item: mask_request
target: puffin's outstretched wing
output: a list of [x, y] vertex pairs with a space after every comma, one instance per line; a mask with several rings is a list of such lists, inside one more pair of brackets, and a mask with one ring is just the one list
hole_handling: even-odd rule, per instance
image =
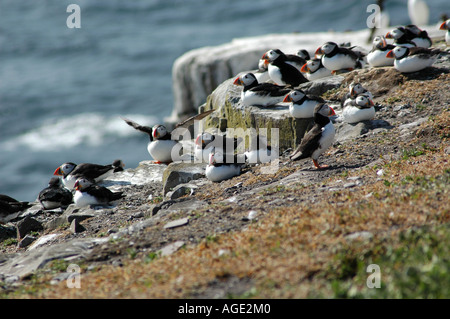
[[213, 110], [209, 110], [199, 114], [193, 116], [177, 124], [174, 128], [184, 127], [188, 127], [193, 124], [195, 120], [200, 120], [204, 118], [210, 114], [215, 111], [214, 108]]
[[133, 121], [122, 117], [123, 120], [130, 126], [136, 129], [149, 135], [151, 141], [153, 141], [152, 128], [150, 127], [141, 125]]

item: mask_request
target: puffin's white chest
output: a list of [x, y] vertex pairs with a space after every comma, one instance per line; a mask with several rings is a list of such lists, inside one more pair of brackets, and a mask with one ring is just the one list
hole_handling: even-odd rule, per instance
[[367, 56], [367, 61], [372, 67], [391, 66], [394, 64], [394, 59], [386, 57], [387, 52], [379, 50], [374, 50], [376, 51], [370, 52]]
[[223, 180], [229, 179], [240, 174], [241, 170], [241, 166], [232, 164], [230, 165], [225, 165], [217, 166], [209, 165], [206, 167], [205, 174], [208, 179], [214, 182], [219, 182]]
[[394, 67], [399, 71], [403, 73], [407, 73], [420, 71], [421, 70], [432, 65], [434, 61], [434, 59], [433, 58], [429, 58], [423, 59], [418, 56], [409, 56], [411, 57], [407, 57], [400, 59], [395, 59], [394, 63]]
[[74, 176], [69, 174], [70, 175], [68, 175], [62, 179], [64, 186], [70, 190], [72, 190], [76, 181], [77, 177]]
[[330, 147], [331, 147], [334, 141], [335, 135], [335, 130], [334, 126], [331, 122], [322, 128], [322, 135], [319, 141], [319, 146], [312, 154], [311, 158], [317, 160], [320, 155], [324, 152]]
[[289, 111], [291, 115], [295, 118], [312, 118], [314, 115], [314, 109], [318, 102], [313, 100], [305, 100], [302, 104], [292, 103], [289, 106]]
[[85, 192], [82, 192], [77, 190], [74, 195], [73, 200], [76, 206], [78, 207], [82, 207], [90, 205], [98, 205], [99, 203], [96, 197], [92, 196]]
[[450, 45], [450, 30], [446, 32], [445, 35], [445, 40], [447, 45]]
[[274, 82], [278, 85], [286, 85], [286, 83], [282, 80], [281, 76], [282, 77], [280, 69], [278, 67], [271, 64], [269, 64], [268, 69], [268, 71], [269, 75], [273, 82]]
[[331, 76], [331, 71], [328, 69], [324, 67], [322, 67], [316, 71], [312, 73], [306, 72], [308, 73], [305, 73], [306, 78], [310, 81], [314, 81], [328, 76]]
[[332, 71], [332, 70], [336, 70], [347, 69], [352, 68], [352, 69], [356, 67], [356, 60], [349, 55], [345, 54], [340, 54], [338, 53], [331, 57], [323, 56], [322, 58], [322, 62], [323, 66]]
[[173, 147], [179, 142], [172, 140], [156, 140], [149, 143], [147, 148], [149, 153], [152, 157], [154, 160], [159, 161], [164, 163], [171, 162], [172, 160], [172, 153]]
[[346, 106], [343, 111], [342, 114], [343, 120], [348, 123], [356, 123], [362, 121], [369, 120], [373, 119], [375, 115], [375, 111], [374, 107], [373, 107], [362, 109], [352, 106]]

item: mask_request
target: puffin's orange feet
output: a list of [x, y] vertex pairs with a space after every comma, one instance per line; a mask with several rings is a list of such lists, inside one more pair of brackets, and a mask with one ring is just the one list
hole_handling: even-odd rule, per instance
[[320, 165], [317, 160], [315, 160], [313, 159], [314, 166], [318, 169], [322, 169], [330, 167], [328, 166], [330, 165], [323, 164], [325, 165]]

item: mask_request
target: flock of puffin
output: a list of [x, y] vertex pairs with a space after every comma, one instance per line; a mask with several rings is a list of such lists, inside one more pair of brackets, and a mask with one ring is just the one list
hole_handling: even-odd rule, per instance
[[[417, 72], [433, 64], [441, 50], [431, 48], [432, 42], [426, 31], [414, 25], [394, 28], [384, 36], [379, 35], [374, 38], [372, 50], [366, 55], [355, 47], [340, 45], [333, 42], [326, 42], [316, 50], [313, 59], [307, 50], [300, 50], [295, 54], [286, 54], [278, 49], [268, 50], [259, 61], [259, 69], [254, 72], [241, 75], [234, 80], [234, 85], [242, 86], [241, 103], [245, 106], [271, 107], [279, 103], [289, 103], [289, 112], [293, 118], [313, 118], [315, 124], [305, 135], [297, 149], [289, 156], [292, 161], [310, 157], [318, 170], [328, 166], [318, 164], [318, 158], [334, 143], [335, 129], [329, 117], [337, 115], [335, 111], [320, 97], [307, 94], [297, 87], [303, 83], [364, 67], [392, 66], [402, 73]], [[88, 205], [106, 205], [124, 197], [123, 192], [113, 192], [97, 183], [114, 173], [123, 170], [124, 165], [121, 160], [117, 160], [108, 165], [84, 163], [78, 165], [69, 162], [63, 164], [56, 169], [47, 187], [40, 192], [37, 199], [44, 210], [67, 206], [72, 203], [80, 207]], [[275, 158], [271, 153], [271, 149], [263, 137], [258, 135], [248, 151], [243, 154], [234, 154], [241, 139], [229, 138], [224, 135], [205, 132], [196, 137], [194, 157], [208, 162], [205, 173], [209, 180], [217, 182], [239, 175], [243, 164], [267, 162]], [[155, 163], [168, 163], [172, 161], [173, 150], [180, 142], [173, 139], [173, 131], [169, 131], [162, 125], [147, 127], [128, 119], [122, 118], [126, 123], [135, 129], [147, 134], [150, 139], [147, 148]], [[372, 119], [375, 115], [373, 96], [358, 83], [350, 83], [349, 91], [342, 103], [341, 120], [351, 123]], [[0, 222], [6, 216], [26, 209], [32, 205], [27, 202], [21, 202], [9, 196], [0, 194]], [[185, 127], [211, 114], [214, 110], [208, 110], [178, 124], [174, 128]], [[450, 46], [450, 19], [440, 25], [440, 30], [446, 30], [445, 41]], [[392, 44], [387, 44], [387, 39], [393, 40]]]

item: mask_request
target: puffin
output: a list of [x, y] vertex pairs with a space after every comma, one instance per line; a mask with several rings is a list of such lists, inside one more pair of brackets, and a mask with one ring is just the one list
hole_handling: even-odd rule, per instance
[[[240, 154], [226, 156], [220, 151], [213, 150], [209, 156], [209, 163], [206, 167], [205, 174], [208, 179], [213, 182], [220, 182], [234, 177], [240, 175], [242, 167], [245, 163], [245, 154], [243, 158], [237, 156]], [[232, 160], [227, 162], [231, 156], [232, 156]]]
[[414, 24], [410, 24], [405, 26], [405, 29], [412, 42], [418, 47], [422, 47], [429, 48], [432, 46], [432, 41], [430, 37], [428, 35], [427, 31], [421, 29], [415, 25]]
[[[205, 112], [195, 115], [177, 124], [174, 128], [174, 130], [169, 132], [164, 125], [156, 125], [152, 127], [144, 126], [126, 118], [122, 118], [128, 125], [141, 132], [148, 134], [150, 140], [147, 145], [147, 150], [154, 160], [155, 164], [169, 163], [173, 161], [172, 152], [175, 148], [176, 155], [180, 156], [179, 153], [183, 146], [176, 140], [174, 140], [172, 135], [175, 130], [179, 128], [185, 128], [193, 124], [195, 120], [200, 120], [212, 113], [215, 110], [210, 110]], [[177, 152], [175, 147], [179, 147]]]
[[208, 132], [203, 132], [197, 136], [196, 141], [195, 139], [194, 155], [197, 160], [208, 163], [209, 161], [209, 155], [212, 151], [216, 149], [221, 150], [225, 154], [234, 154], [236, 149], [241, 142], [243, 138], [230, 137], [226, 137], [226, 135], [218, 134], [212, 134]]
[[314, 116], [314, 121], [315, 123], [311, 130], [307, 132], [301, 141], [300, 145], [296, 149], [290, 156], [290, 160], [294, 161], [306, 158], [312, 158], [315, 167], [318, 169], [328, 168], [328, 165], [319, 165], [318, 160], [319, 156], [329, 148], [333, 144], [335, 135], [335, 129], [329, 117], [335, 115], [335, 111], [325, 103], [321, 103], [315, 107]]
[[314, 81], [332, 75], [331, 71], [323, 66], [321, 59], [317, 58], [314, 58], [309, 60], [302, 66], [301, 71], [301, 72], [305, 74], [306, 78], [310, 81]]
[[72, 192], [63, 186], [60, 177], [52, 177], [49, 182], [47, 187], [40, 191], [38, 196], [38, 200], [44, 210], [48, 210], [57, 208], [61, 207], [65, 207], [71, 204], [73, 199]]
[[75, 193], [72, 199], [77, 207], [82, 207], [90, 205], [108, 205], [113, 202], [118, 200], [126, 196], [121, 192], [113, 192], [107, 188], [99, 185], [96, 185], [93, 181], [86, 178], [78, 178], [74, 185]]
[[257, 79], [253, 73], [246, 73], [236, 78], [233, 83], [234, 85], [243, 86], [243, 90], [241, 93], [241, 98], [243, 105], [248, 106], [260, 106], [265, 107], [272, 106], [282, 101], [284, 97], [290, 90], [284, 86], [280, 86], [275, 84], [269, 83], [258, 83]]
[[413, 42], [411, 37], [411, 33], [406, 30], [405, 27], [398, 27], [386, 33], [385, 38], [394, 40], [393, 44], [394, 46], [413, 47], [417, 47], [417, 45]]
[[297, 51], [296, 55], [300, 57], [304, 60], [305, 63], [309, 60], [311, 59], [310, 55], [308, 51], [304, 49], [301, 49]]
[[77, 179], [81, 177], [85, 177], [94, 181], [98, 182], [110, 176], [116, 172], [123, 171], [124, 164], [121, 160], [117, 159], [111, 164], [105, 165], [89, 163], [76, 164], [72, 162], [67, 162], [61, 165], [54, 171], [53, 175], [62, 177], [62, 181], [65, 187], [72, 190]]
[[407, 47], [398, 46], [391, 50], [387, 53], [386, 57], [390, 58], [394, 58], [394, 66], [399, 72], [403, 73], [407, 73], [416, 72], [431, 66], [435, 62], [440, 51], [439, 49], [430, 49], [418, 47], [407, 48]]
[[350, 99], [355, 99], [357, 96], [362, 95], [363, 95], [369, 98], [369, 99], [373, 99], [373, 97], [372, 93], [365, 88], [358, 82], [351, 82], [349, 86], [349, 92], [346, 94], [345, 99], [345, 100]]
[[250, 142], [250, 146], [248, 150], [244, 153], [246, 161], [250, 164], [255, 164], [268, 163], [273, 160], [277, 158], [278, 155], [267, 142], [267, 138], [259, 134], [253, 136]]
[[387, 52], [395, 48], [395, 46], [391, 44], [387, 44], [385, 37], [381, 35], [382, 36], [375, 36], [372, 43], [373, 47], [371, 51], [367, 54], [367, 61], [370, 66], [374, 67], [393, 66], [393, 60], [386, 57]]
[[255, 76], [258, 82], [258, 83], [262, 83], [266, 82], [270, 80], [270, 77], [268, 71], [268, 65], [264, 59], [260, 59], [258, 63], [258, 68], [254, 73]]
[[316, 50], [315, 54], [321, 56], [322, 63], [325, 67], [331, 71], [348, 70], [352, 70], [358, 68], [362, 68], [364, 65], [364, 56], [362, 52], [358, 51], [354, 51], [350, 48], [340, 47], [334, 42], [326, 42], [320, 47]]
[[375, 114], [375, 110], [373, 101], [365, 95], [359, 95], [354, 99], [350, 99], [350, 101], [347, 101], [342, 112], [341, 116], [344, 122], [352, 124], [352, 123], [356, 123], [361, 121], [370, 120], [374, 118]]
[[13, 219], [18, 215], [14, 213], [19, 213], [23, 211], [32, 206], [28, 201], [19, 201], [9, 196], [4, 194], [0, 194], [0, 222], [5, 223], [12, 219]]
[[298, 56], [296, 56], [299, 60], [294, 66], [292, 61], [289, 61], [287, 56], [282, 51], [278, 49], [274, 49], [266, 52], [262, 57], [268, 64], [268, 69], [269, 75], [272, 81], [279, 85], [288, 85], [294, 87], [309, 81], [301, 74], [300, 70], [303, 65], [304, 60]]
[[445, 41], [448, 47], [449, 44], [450, 46], [450, 19], [448, 19], [441, 24], [439, 29], [442, 30], [447, 30], [447, 32], [445, 34]]
[[293, 118], [313, 118], [314, 116], [315, 108], [317, 105], [326, 102], [320, 97], [312, 95], [307, 95], [303, 90], [297, 89], [292, 91], [284, 97], [283, 103], [290, 103], [289, 107], [289, 111]]

